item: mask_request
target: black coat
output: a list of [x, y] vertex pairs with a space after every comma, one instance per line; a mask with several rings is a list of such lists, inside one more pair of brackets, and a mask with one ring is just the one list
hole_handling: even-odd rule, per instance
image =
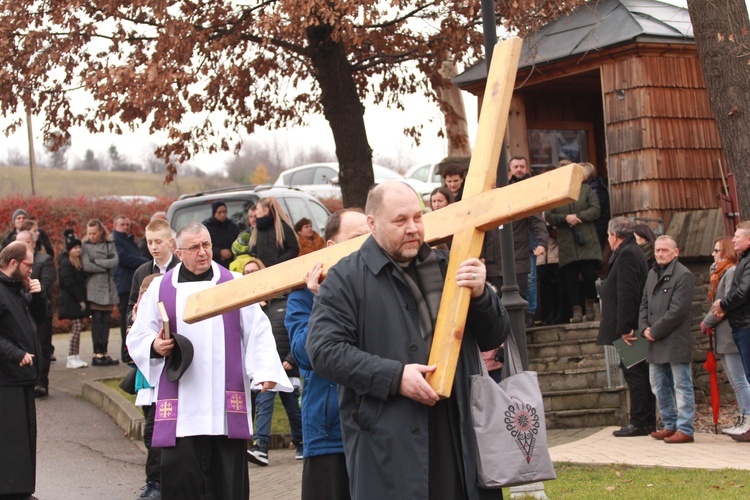
[[261, 260], [266, 267], [268, 267], [295, 258], [299, 253], [299, 246], [295, 232], [292, 228], [282, 221], [284, 233], [284, 245], [280, 249], [276, 244], [276, 235], [274, 225], [261, 229], [260, 226], [255, 227], [257, 238], [255, 246], [247, 250], [253, 256]]
[[[86, 299], [86, 273], [82, 269], [76, 269], [71, 262], [68, 252], [64, 252], [58, 255], [59, 275], [60, 286], [57, 304], [58, 306], [58, 315], [59, 319], [81, 319], [89, 315]], [[85, 307], [82, 309], [80, 305], [83, 301]]]
[[287, 303], [287, 296], [274, 299], [268, 301], [267, 305], [262, 308], [264, 313], [267, 315], [271, 323], [273, 333], [280, 359], [282, 363], [285, 361], [292, 365], [292, 370], [286, 370], [288, 377], [299, 377], [300, 373], [296, 362], [291, 352], [291, 348], [289, 335], [285, 326], [284, 321], [286, 315]]
[[643, 291], [648, 272], [648, 268], [643, 253], [637, 244], [632, 234], [615, 250], [610, 261], [608, 273], [602, 285], [601, 294], [602, 313], [597, 341], [597, 345], [611, 345], [614, 341], [633, 330], [638, 337], [639, 314]]
[[39, 280], [43, 291], [31, 295], [32, 299], [30, 306], [30, 311], [37, 322], [41, 322], [45, 320], [50, 320], [53, 316], [53, 312], [51, 300], [53, 289], [57, 280], [57, 274], [52, 257], [42, 252], [35, 252], [31, 278]]
[[204, 220], [203, 224], [207, 229], [210, 235], [213, 246], [213, 260], [228, 269], [229, 265], [233, 259], [233, 255], [228, 259], [222, 259], [220, 254], [223, 249], [231, 250], [233, 244], [240, 232], [239, 227], [232, 221], [228, 218], [222, 222], [218, 221], [213, 215], [209, 218]]
[[742, 254], [736, 268], [729, 293], [721, 300], [721, 307], [727, 314], [728, 321], [733, 330], [750, 327], [750, 248]]
[[135, 241], [134, 236], [114, 230], [112, 233], [119, 261], [118, 266], [114, 271], [114, 281], [119, 295], [130, 293], [134, 271], [149, 260], [143, 256]]
[[[40, 228], [38, 228], [38, 236], [35, 248], [35, 252], [41, 252], [42, 250], [50, 256], [54, 258], [54, 250], [48, 235]], [[14, 241], [17, 233], [17, 231], [14, 227], [4, 238], [0, 247], [0, 250], [10, 243]]]
[[[22, 288], [22, 282], [10, 280], [6, 275], [0, 272], [0, 385], [7, 386], [32, 385], [36, 383], [39, 378], [42, 355], [41, 347], [36, 332], [36, 325], [29, 309], [31, 298]], [[34, 355], [34, 365], [18, 366], [26, 353]]]
[[[428, 407], [399, 394], [398, 390], [404, 365], [412, 363], [427, 364], [429, 353], [421, 334], [417, 301], [400, 272], [371, 236], [358, 251], [343, 259], [331, 268], [314, 302], [306, 347], [316, 373], [339, 384], [339, 403], [346, 458], [353, 498], [426, 500], [428, 496], [429, 466], [429, 457]], [[479, 490], [476, 481], [476, 440], [470, 412], [470, 375], [480, 373], [478, 347], [484, 351], [496, 348], [506, 339], [509, 331], [508, 317], [496, 294], [487, 288], [482, 297], [471, 300], [451, 396], [457, 406], [460, 420], [457, 427], [463, 454], [463, 465], [469, 499], [501, 498], [500, 490]], [[435, 250], [443, 277], [447, 271], [448, 254]]]

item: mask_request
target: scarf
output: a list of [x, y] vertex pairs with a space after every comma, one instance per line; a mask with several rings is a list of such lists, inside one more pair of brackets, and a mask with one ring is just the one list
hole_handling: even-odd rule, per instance
[[719, 262], [715, 265], [715, 269], [713, 265], [712, 270], [710, 276], [710, 284], [708, 292], [708, 301], [713, 304], [719, 282], [727, 270], [733, 265], [731, 261], [727, 259], [724, 260]]
[[428, 245], [424, 244], [415, 258], [410, 263], [406, 270], [394, 262], [395, 266], [401, 273], [406, 283], [417, 301], [419, 314], [420, 332], [429, 352], [436, 322], [444, 283], [444, 279], [436, 255]]
[[653, 246], [649, 243], [648, 242], [644, 242], [644, 243], [638, 245], [641, 249], [647, 262], [651, 262], [652, 261], [654, 257]]
[[256, 228], [262, 230], [274, 227], [274, 215], [269, 213], [267, 216], [261, 217], [257, 217], [256, 222]]

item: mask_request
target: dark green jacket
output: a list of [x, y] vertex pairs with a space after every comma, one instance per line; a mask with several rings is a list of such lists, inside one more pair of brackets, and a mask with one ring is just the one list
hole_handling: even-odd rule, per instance
[[[600, 208], [597, 196], [588, 184], [584, 182], [581, 187], [578, 201], [552, 209], [545, 214], [547, 223], [558, 228], [559, 266], [562, 267], [575, 261], [594, 260], [602, 261], [602, 254], [594, 223], [600, 215]], [[582, 239], [582, 244], [577, 243], [573, 230], [568, 224], [565, 217], [570, 214], [575, 214], [583, 222], [575, 226]]]

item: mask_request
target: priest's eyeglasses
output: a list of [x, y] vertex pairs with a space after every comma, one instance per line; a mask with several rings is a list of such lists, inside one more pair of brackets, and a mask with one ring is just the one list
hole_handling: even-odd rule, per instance
[[206, 241], [200, 244], [193, 245], [189, 247], [185, 248], [179, 248], [179, 250], [185, 251], [189, 253], [197, 253], [201, 248], [205, 251], [207, 251], [211, 249], [213, 245], [211, 242]]

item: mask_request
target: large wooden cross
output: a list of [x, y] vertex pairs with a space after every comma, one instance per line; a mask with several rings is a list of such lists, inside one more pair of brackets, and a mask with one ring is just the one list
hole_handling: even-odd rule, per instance
[[[582, 169], [579, 165], [570, 165], [500, 189], [493, 189], [521, 48], [521, 39], [515, 38], [500, 43], [494, 51], [480, 116], [477, 138], [464, 188], [462, 201], [423, 216], [426, 242], [433, 243], [453, 237], [449, 264], [428, 364], [437, 364], [437, 369], [426, 378], [441, 398], [450, 396], [470, 299], [470, 289], [457, 286], [455, 276], [459, 264], [468, 258], [480, 256], [485, 231], [545, 210], [577, 200], [583, 176]], [[357, 250], [369, 236], [362, 236], [291, 260], [188, 296], [183, 320], [192, 323], [273, 297], [305, 286], [304, 275], [318, 262], [322, 263], [324, 272], [341, 259]]]

